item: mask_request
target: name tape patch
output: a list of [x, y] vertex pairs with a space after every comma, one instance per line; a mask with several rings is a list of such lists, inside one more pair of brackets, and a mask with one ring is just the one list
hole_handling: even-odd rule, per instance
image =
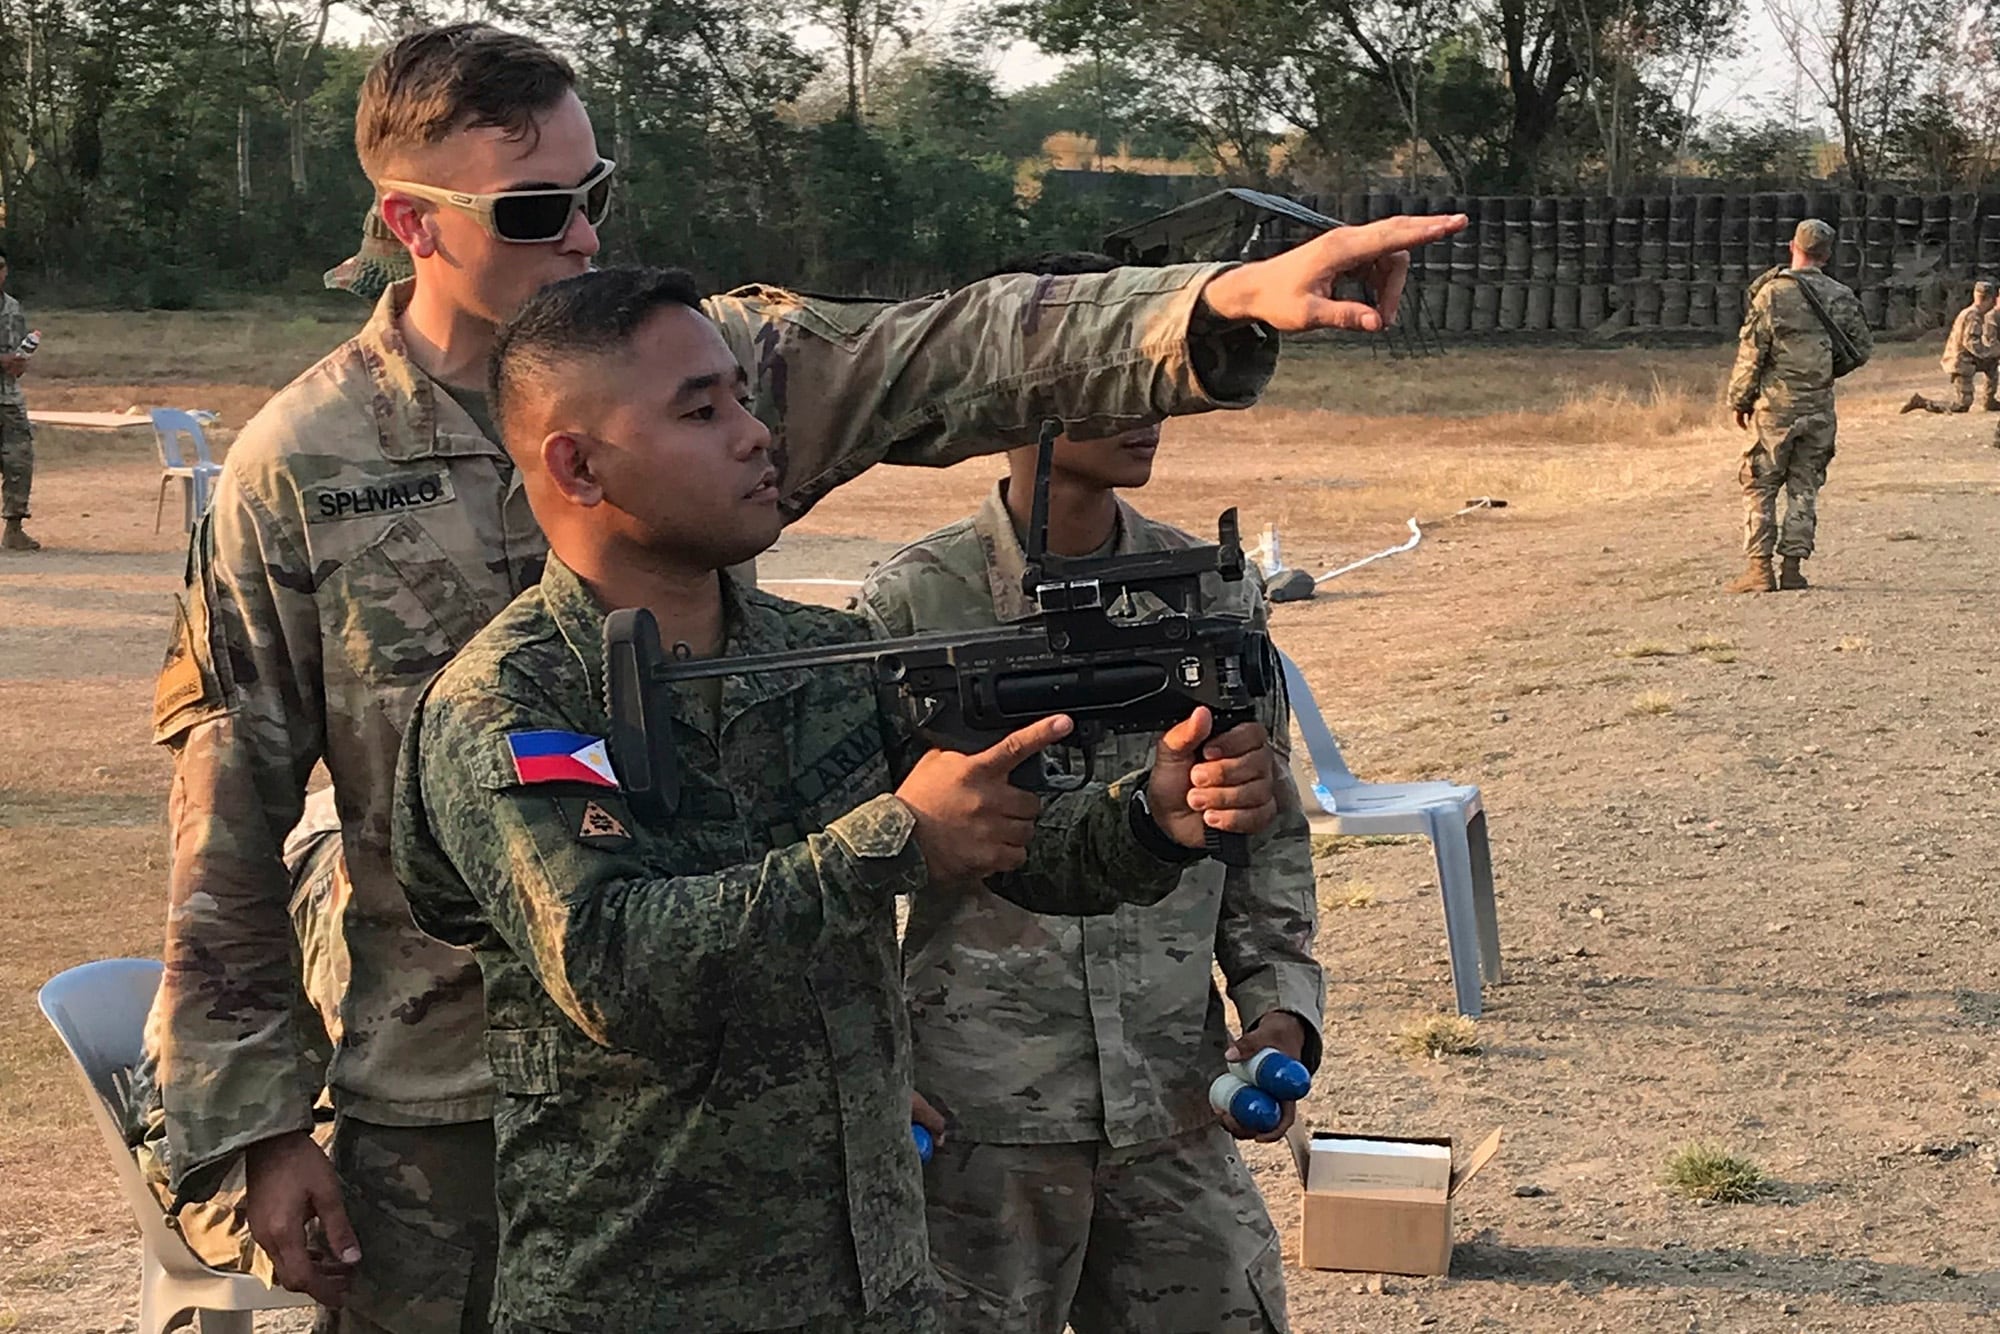
[[322, 523], [429, 507], [452, 502], [456, 496], [448, 472], [441, 471], [400, 475], [348, 486], [331, 485], [309, 489], [304, 496], [307, 523]]

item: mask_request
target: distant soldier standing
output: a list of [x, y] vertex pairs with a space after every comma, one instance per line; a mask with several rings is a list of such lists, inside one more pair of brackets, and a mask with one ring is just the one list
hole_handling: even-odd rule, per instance
[[[1835, 451], [1836, 422], [1834, 380], [1865, 363], [1872, 351], [1872, 338], [1854, 292], [1825, 274], [1821, 267], [1832, 254], [1834, 228], [1816, 218], [1800, 223], [1790, 244], [1790, 265], [1754, 287], [1727, 396], [1738, 428], [1750, 431], [1754, 416], [1756, 439], [1743, 456], [1739, 478], [1745, 492], [1747, 569], [1727, 591], [1760, 592], [1808, 587], [1799, 565], [1813, 552], [1818, 492]], [[1788, 499], [1781, 532], [1775, 507], [1781, 488]], [[1782, 557], [1782, 571], [1774, 578], [1771, 562], [1774, 551]]]
[[2000, 410], [2000, 397], [1996, 397], [1996, 381], [2000, 381], [2000, 349], [1993, 341], [2000, 333], [2000, 323], [1994, 320], [1995, 292], [1993, 283], [1981, 281], [1974, 285], [1972, 304], [1957, 314], [1947, 338], [1939, 364], [1949, 377], [1954, 393], [1952, 402], [1940, 402], [1915, 392], [1899, 411], [1905, 413], [1920, 410], [1936, 413], [1967, 413], [1972, 407], [1977, 377], [1984, 374], [1986, 385], [1983, 407], [1987, 411]]
[[4, 517], [4, 533], [0, 533], [0, 549], [11, 551], [35, 551], [41, 544], [24, 532], [22, 524], [27, 517], [33, 470], [32, 433], [19, 380], [29, 364], [30, 330], [19, 302], [5, 290], [10, 266], [4, 251], [0, 251], [0, 350], [0, 404], [0, 517]]

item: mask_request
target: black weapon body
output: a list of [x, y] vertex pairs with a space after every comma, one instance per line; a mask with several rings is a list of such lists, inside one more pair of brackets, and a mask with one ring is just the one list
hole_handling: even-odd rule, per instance
[[[1058, 423], [1044, 427], [1024, 586], [1040, 614], [1012, 625], [730, 658], [693, 659], [664, 652], [653, 615], [643, 608], [616, 611], [605, 620], [606, 703], [612, 722], [610, 747], [621, 785], [643, 815], [668, 816], [679, 806], [679, 773], [671, 735], [669, 694], [676, 683], [739, 674], [868, 665], [884, 708], [930, 745], [976, 754], [1032, 722], [1064, 713], [1076, 723], [1063, 748], [1082, 752], [1082, 768], [1054, 768], [1038, 755], [1013, 772], [1013, 782], [1029, 790], [1049, 792], [1090, 780], [1090, 754], [1106, 735], [1164, 732], [1203, 705], [1213, 713], [1215, 735], [1258, 717], [1258, 706], [1283, 684], [1268, 637], [1242, 618], [1205, 614], [1200, 607], [1203, 574], [1239, 581], [1246, 571], [1234, 509], [1220, 516], [1217, 545], [1123, 556], [1068, 558], [1046, 554], [1047, 468]], [[1247, 838], [1209, 830], [1210, 852], [1229, 866], [1248, 864]]]

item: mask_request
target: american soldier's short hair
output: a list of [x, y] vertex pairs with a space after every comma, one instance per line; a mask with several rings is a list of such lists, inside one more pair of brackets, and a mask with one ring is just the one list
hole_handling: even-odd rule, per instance
[[988, 278], [1019, 274], [1063, 276], [1104, 273], [1121, 267], [1119, 261], [1099, 252], [1074, 250], [1070, 251], [1051, 251], [1013, 257], [984, 276]]
[[464, 128], [497, 126], [516, 139], [535, 135], [535, 117], [551, 108], [576, 86], [575, 72], [564, 58], [531, 38], [477, 22], [452, 24], [421, 30], [399, 39], [374, 61], [363, 80], [356, 114], [355, 147], [364, 173], [375, 182], [394, 175], [399, 155], [435, 143]]

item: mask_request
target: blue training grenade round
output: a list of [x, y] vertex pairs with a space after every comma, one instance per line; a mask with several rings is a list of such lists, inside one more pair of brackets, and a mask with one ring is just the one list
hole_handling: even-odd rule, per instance
[[1214, 1109], [1231, 1117], [1246, 1130], [1256, 1135], [1266, 1134], [1278, 1127], [1282, 1114], [1277, 1099], [1232, 1073], [1226, 1073], [1214, 1079], [1209, 1091], [1209, 1101]]
[[1228, 1068], [1231, 1073], [1281, 1102], [1296, 1101], [1305, 1097], [1311, 1092], [1312, 1076], [1303, 1064], [1275, 1048], [1264, 1048], [1256, 1053], [1246, 1062], [1229, 1063]]
[[926, 1165], [931, 1161], [934, 1151], [934, 1140], [932, 1134], [922, 1124], [912, 1123], [911, 1128], [912, 1137], [921, 1162]]

